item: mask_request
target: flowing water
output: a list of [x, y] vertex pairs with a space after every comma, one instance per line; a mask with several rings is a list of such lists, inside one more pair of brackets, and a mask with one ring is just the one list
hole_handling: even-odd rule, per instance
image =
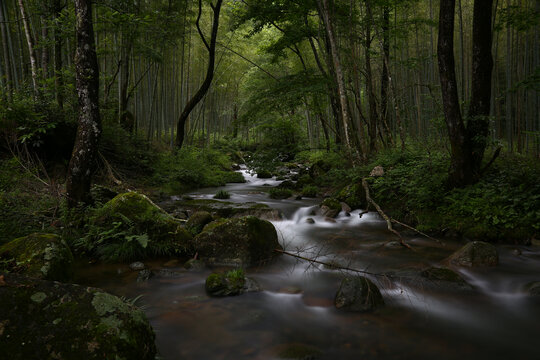
[[[225, 298], [210, 298], [205, 294], [204, 283], [211, 270], [198, 273], [185, 271], [178, 262], [165, 264], [166, 260], [146, 263], [157, 275], [144, 282], [136, 282], [137, 274], [124, 265], [96, 265], [82, 267], [79, 282], [103, 288], [116, 295], [133, 298], [142, 295], [137, 305], [142, 305], [156, 333], [156, 342], [161, 356], [166, 359], [278, 359], [285, 349], [293, 347], [310, 349], [315, 355], [304, 359], [498, 359], [511, 357], [517, 359], [540, 359], [540, 302], [527, 296], [524, 289], [527, 283], [540, 280], [540, 247], [499, 246], [500, 264], [493, 268], [458, 269], [462, 277], [474, 287], [472, 291], [450, 290], [404, 280], [399, 275], [437, 264], [463, 244], [444, 239], [444, 244], [420, 237], [406, 238], [414, 252], [398, 245], [379, 217], [372, 213], [359, 216], [359, 211], [339, 215], [334, 223], [310, 214], [318, 200], [270, 200], [263, 190], [280, 183], [272, 179], [264, 180], [253, 177], [243, 170], [247, 183], [204, 190], [190, 195], [197, 198], [210, 198], [218, 190], [223, 189], [231, 193], [231, 202], [255, 202], [268, 204], [284, 213], [284, 220], [273, 221], [284, 249], [305, 257], [386, 276], [370, 275], [381, 291], [387, 306], [372, 313], [348, 313], [335, 310], [333, 299], [345, 272], [334, 268], [307, 263], [288, 256], [282, 256], [268, 266], [247, 270], [247, 274], [259, 282], [264, 291]], [[305, 221], [309, 217], [315, 220], [314, 225]]]

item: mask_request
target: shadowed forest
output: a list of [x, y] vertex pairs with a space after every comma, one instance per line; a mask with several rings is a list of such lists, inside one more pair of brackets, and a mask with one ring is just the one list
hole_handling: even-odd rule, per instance
[[433, 359], [538, 358], [540, 300], [540, 0], [93, 0], [0, 0], [0, 347], [8, 359]]

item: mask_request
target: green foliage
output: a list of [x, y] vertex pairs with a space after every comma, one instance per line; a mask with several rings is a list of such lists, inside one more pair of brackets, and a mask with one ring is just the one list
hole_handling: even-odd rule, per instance
[[427, 153], [423, 150], [414, 148], [406, 151], [392, 150], [382, 153], [368, 166], [364, 168], [361, 175], [365, 176], [374, 165], [381, 165], [385, 170], [385, 175], [371, 180], [372, 196], [385, 210], [390, 216], [416, 226], [421, 230], [433, 231], [445, 228], [451, 228], [471, 238], [495, 241], [523, 241], [540, 230], [540, 185], [537, 181], [540, 177], [540, 166], [538, 162], [515, 155], [501, 156], [486, 175], [476, 184], [460, 189], [449, 190], [445, 187], [449, 159], [445, 152], [433, 149]]
[[312, 198], [316, 197], [319, 190], [318, 187], [311, 185], [307, 185], [303, 187], [302, 192], [302, 196], [307, 197], [312, 197]]
[[273, 199], [285, 199], [290, 197], [294, 194], [293, 193], [290, 189], [282, 188], [273, 188], [269, 190], [269, 197]]
[[27, 164], [25, 169], [16, 157], [4, 160], [0, 160], [0, 245], [16, 238], [40, 231], [54, 232], [58, 230], [51, 226], [57, 218], [57, 213], [61, 200], [59, 196], [55, 196], [54, 189], [38, 180], [39, 172], [33, 164]]
[[213, 198], [218, 199], [229, 199], [230, 197], [230, 193], [224, 190], [219, 190], [213, 197]]

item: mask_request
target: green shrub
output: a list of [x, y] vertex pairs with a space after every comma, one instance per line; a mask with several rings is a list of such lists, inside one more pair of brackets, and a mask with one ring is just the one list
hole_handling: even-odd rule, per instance
[[215, 199], [229, 199], [230, 197], [230, 193], [224, 190], [220, 190], [212, 197]]
[[311, 185], [306, 185], [308, 186], [304, 186], [302, 190], [302, 196], [307, 197], [316, 197], [319, 190], [318, 187]]

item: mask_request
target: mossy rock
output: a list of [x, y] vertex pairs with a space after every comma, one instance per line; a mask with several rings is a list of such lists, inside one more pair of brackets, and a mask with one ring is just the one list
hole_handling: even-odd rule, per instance
[[120, 261], [131, 261], [154, 256], [187, 254], [191, 252], [192, 235], [182, 227], [180, 221], [174, 218], [156, 205], [145, 195], [134, 192], [129, 192], [118, 195], [95, 212], [91, 218], [90, 223], [93, 229], [94, 250], [103, 260]]
[[0, 346], [3, 354], [8, 355], [10, 359], [111, 359], [130, 359], [153, 360], [156, 353], [154, 333], [144, 314], [140, 309], [98, 289], [29, 278], [18, 274], [0, 274]]
[[336, 294], [334, 302], [336, 308], [356, 312], [365, 312], [373, 310], [384, 305], [384, 301], [379, 290], [375, 284], [365, 277], [358, 276], [356, 277], [347, 277], [342, 280], [340, 287]]
[[205, 211], [198, 211], [191, 215], [186, 223], [186, 229], [194, 236], [198, 234], [203, 230], [204, 226], [213, 221], [213, 217], [209, 212]]
[[337, 216], [340, 212], [342, 210], [342, 206], [341, 204], [337, 199], [333, 198], [327, 198], [323, 200], [323, 201], [320, 205], [320, 207], [321, 215], [326, 217], [333, 218]]
[[267, 179], [272, 178], [272, 175], [270, 171], [264, 170], [258, 170], [257, 173], [257, 178], [263, 179]]
[[283, 249], [279, 243], [276, 230], [270, 222], [259, 219], [253, 216], [241, 217], [243, 218], [225, 219], [213, 222], [205, 226], [202, 233], [195, 237], [195, 248], [202, 260], [211, 265], [256, 266], [271, 260], [276, 254], [275, 249]]
[[93, 201], [100, 204], [104, 204], [111, 200], [119, 194], [118, 192], [114, 190], [104, 186], [98, 185], [93, 185], [90, 191], [91, 195]]
[[47, 234], [36, 233], [16, 239], [0, 247], [0, 265], [0, 270], [24, 274], [28, 276], [47, 280], [66, 281], [72, 278], [72, 270], [73, 256], [68, 245], [58, 235], [52, 234]]
[[538, 282], [532, 282], [526, 285], [526, 291], [530, 297], [540, 300], [540, 281], [536, 281]]
[[242, 270], [234, 270], [226, 273], [227, 274], [214, 273], [208, 276], [205, 283], [205, 289], [207, 293], [211, 296], [217, 297], [230, 296], [240, 295], [243, 291], [246, 281], [244, 273]]
[[322, 160], [319, 160], [313, 164], [309, 169], [309, 176], [314, 179], [315, 179], [325, 174], [331, 169], [332, 165], [329, 163]]
[[292, 196], [293, 192], [289, 189], [285, 188], [272, 188], [268, 193], [270, 198], [273, 199], [286, 199]]
[[336, 195], [336, 199], [343, 202], [347, 203], [352, 209], [363, 209], [367, 207], [367, 202], [365, 196], [365, 192], [361, 184], [357, 183], [353, 183], [346, 186]]
[[497, 249], [491, 244], [479, 241], [473, 241], [459, 249], [448, 258], [448, 262], [453, 265], [460, 266], [476, 267], [479, 266], [497, 266], [499, 259]]

